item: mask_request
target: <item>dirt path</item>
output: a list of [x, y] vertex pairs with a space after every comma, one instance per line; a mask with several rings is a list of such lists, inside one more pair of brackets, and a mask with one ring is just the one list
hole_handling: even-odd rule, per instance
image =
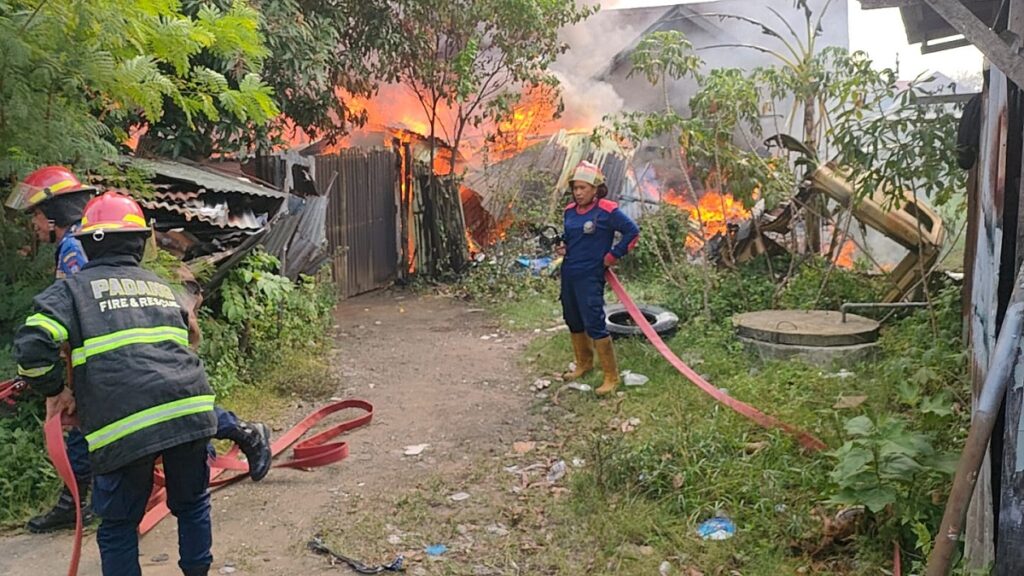
[[[475, 461], [499, 459], [515, 441], [522, 440], [529, 409], [528, 379], [515, 365], [526, 343], [526, 336], [501, 334], [486, 314], [445, 298], [384, 292], [345, 301], [335, 314], [339, 342], [332, 359], [339, 384], [337, 396], [366, 399], [375, 405], [374, 423], [347, 435], [353, 455], [344, 462], [310, 472], [276, 469], [262, 483], [243, 482], [214, 493], [215, 561], [213, 573], [276, 575], [340, 573], [323, 559], [304, 550], [304, 543], [319, 530], [337, 534], [350, 518], [365, 523], [367, 518], [385, 518], [395, 499], [423, 495], [423, 480], [472, 474]], [[1, 538], [0, 574], [19, 576], [64, 574], [71, 538], [66, 534], [45, 537], [21, 534]], [[170, 517], [141, 542], [143, 573], [154, 576], [177, 574], [174, 520]], [[99, 575], [98, 554], [92, 534], [85, 543], [82, 576]], [[403, 456], [404, 446], [430, 444], [420, 456]], [[353, 542], [347, 553], [368, 549], [366, 543]], [[315, 407], [297, 405], [294, 417]], [[413, 573], [435, 573], [427, 563]], [[381, 541], [389, 534], [371, 534]], [[391, 536], [395, 545], [401, 537]]]

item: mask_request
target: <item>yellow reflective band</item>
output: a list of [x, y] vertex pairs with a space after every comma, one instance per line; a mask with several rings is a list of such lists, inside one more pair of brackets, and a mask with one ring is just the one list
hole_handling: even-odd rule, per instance
[[30, 316], [26, 319], [25, 326], [32, 327], [39, 327], [43, 328], [49, 332], [53, 338], [55, 342], [62, 342], [67, 340], [68, 336], [68, 331], [58, 321], [43, 314], [38, 313]]
[[50, 193], [57, 192], [66, 188], [73, 186], [74, 182], [70, 180], [63, 180], [47, 187]]
[[19, 376], [30, 378], [38, 378], [43, 376], [53, 370], [55, 364], [36, 368], [24, 368], [19, 364], [17, 367], [17, 372]]
[[145, 222], [144, 218], [134, 214], [127, 214], [123, 217], [122, 221], [133, 223], [142, 226], [146, 226], [146, 222]]
[[177, 418], [213, 410], [215, 395], [202, 395], [170, 402], [141, 411], [114, 422], [86, 436], [90, 453], [129, 435], [151, 426]]
[[77, 366], [85, 364], [88, 358], [126, 346], [136, 344], [153, 344], [168, 341], [176, 343], [185, 347], [189, 347], [187, 329], [169, 326], [156, 326], [158, 327], [128, 329], [85, 340], [82, 346], [72, 350], [72, 365]]
[[99, 229], [105, 229], [112, 230], [124, 228], [126, 225], [121, 223], [113, 222], [102, 222], [92, 225], [86, 225], [86, 223], [83, 219], [81, 231], [79, 232], [83, 233], [90, 232]]

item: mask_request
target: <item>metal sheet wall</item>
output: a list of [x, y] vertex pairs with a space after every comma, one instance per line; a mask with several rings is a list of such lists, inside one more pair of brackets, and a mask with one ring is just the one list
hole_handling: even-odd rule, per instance
[[396, 220], [396, 195], [397, 185], [396, 154], [390, 150], [347, 149], [336, 155], [320, 156], [316, 158], [316, 177], [321, 186], [326, 186], [337, 173], [335, 181], [329, 192], [330, 200], [327, 218], [327, 232], [334, 278], [341, 296], [348, 297], [386, 286], [397, 277], [398, 269], [398, 254]]

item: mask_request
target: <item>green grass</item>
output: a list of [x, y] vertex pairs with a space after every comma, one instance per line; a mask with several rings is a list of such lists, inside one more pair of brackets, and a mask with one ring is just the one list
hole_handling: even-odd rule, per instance
[[[616, 340], [619, 367], [649, 376], [650, 382], [642, 387], [625, 389], [623, 398], [602, 401], [572, 390], [556, 391], [561, 407], [576, 414], [571, 430], [561, 430], [568, 448], [588, 461], [585, 471], [574, 478], [572, 497], [561, 511], [577, 540], [593, 543], [598, 574], [654, 574], [661, 560], [674, 557], [677, 567], [692, 567], [707, 573], [736, 570], [743, 574], [792, 574], [803, 568], [811, 573], [874, 574], [891, 568], [891, 540], [879, 537], [877, 523], [887, 521], [885, 513], [864, 523], [854, 544], [827, 547], [822, 554], [810, 555], [822, 538], [821, 514], [830, 516], [840, 507], [826, 502], [835, 491], [829, 475], [837, 463], [829, 453], [808, 454], [784, 432], [764, 430], [716, 402], [680, 375], [645, 340]], [[936, 346], [927, 311], [891, 325], [881, 343], [882, 355], [876, 362], [848, 367], [856, 376], [842, 379], [800, 362], [761, 362], [737, 343], [724, 319], [712, 322], [696, 319], [687, 320], [668, 344], [680, 357], [715, 386], [773, 416], [815, 434], [834, 450], [845, 442], [844, 422], [857, 415], [895, 414], [910, 421], [913, 429], [934, 433], [936, 449], [956, 449], [963, 436], [964, 414], [932, 419], [916, 408], [924, 405], [912, 396], [943, 395], [943, 405], [964, 401], [966, 387], [962, 351], [954, 334], [958, 307], [948, 294], [941, 311], [946, 345]], [[559, 374], [572, 357], [568, 338], [563, 334], [536, 338], [526, 353], [531, 367], [544, 374]], [[733, 540], [704, 543], [694, 532], [699, 522], [721, 513], [731, 517], [739, 529]], [[641, 299], [655, 304], [673, 298], [672, 289], [651, 283], [628, 286]], [[844, 396], [867, 396], [867, 400], [857, 408], [835, 409], [834, 404]], [[923, 522], [934, 522], [940, 506], [929, 503], [917, 510]], [[641, 419], [634, 432], [623, 433], [617, 424], [629, 418]], [[904, 557], [914, 561], [913, 540], [904, 540]], [[636, 557], [635, 546], [652, 546], [654, 554]], [[597, 386], [601, 374], [594, 372], [582, 380]], [[946, 484], [932, 486], [941, 496]]]
[[539, 293], [531, 293], [518, 299], [497, 301], [491, 308], [492, 312], [497, 316], [503, 328], [514, 330], [532, 331], [538, 329], [543, 330], [561, 324], [562, 320], [561, 308], [558, 299], [556, 281], [552, 280], [555, 290], [545, 290]]

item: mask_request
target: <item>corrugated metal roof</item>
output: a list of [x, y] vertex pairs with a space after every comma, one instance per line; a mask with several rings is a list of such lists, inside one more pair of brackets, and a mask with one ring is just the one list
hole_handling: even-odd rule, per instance
[[267, 219], [256, 216], [251, 210], [243, 210], [236, 213], [231, 212], [227, 204], [206, 204], [200, 201], [195, 201], [184, 203], [173, 203], [164, 201], [143, 199], [138, 202], [145, 208], [152, 210], [160, 209], [182, 215], [188, 221], [196, 220], [210, 224], [219, 228], [256, 229], [264, 228]]
[[271, 188], [257, 184], [246, 178], [228, 174], [206, 167], [195, 164], [162, 160], [126, 157], [126, 161], [134, 167], [153, 173], [156, 177], [189, 183], [208, 192], [233, 192], [255, 196], [279, 199], [284, 199], [288, 194]]
[[[924, 43], [921, 52], [934, 52], [969, 44], [967, 41], [957, 42], [950, 40], [961, 34], [922, 0], [860, 0], [861, 8], [867, 10], [890, 8], [899, 8], [906, 32], [908, 44]], [[1003, 4], [1001, 0], [959, 0], [976, 16], [990, 26], [994, 24]], [[932, 41], [936, 41], [933, 49], [927, 50]]]

